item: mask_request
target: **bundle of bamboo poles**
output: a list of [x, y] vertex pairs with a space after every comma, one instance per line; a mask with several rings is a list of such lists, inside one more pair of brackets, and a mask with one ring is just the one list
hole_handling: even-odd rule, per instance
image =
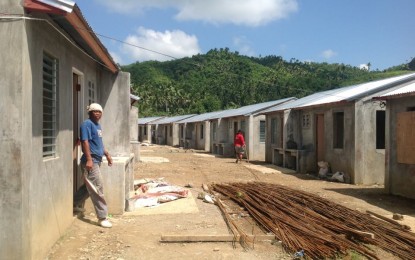
[[211, 188], [235, 201], [245, 208], [260, 225], [269, 232], [273, 232], [282, 242], [285, 249], [292, 253], [304, 250], [305, 256], [314, 259], [319, 259], [347, 254], [349, 250], [353, 250], [371, 259], [379, 259], [375, 254], [366, 244], [371, 244], [383, 249], [403, 259], [412, 259], [415, 255], [415, 234], [408, 231], [401, 226], [373, 217], [369, 214], [350, 209], [313, 194], [279, 185], [260, 182], [245, 183], [212, 184]]

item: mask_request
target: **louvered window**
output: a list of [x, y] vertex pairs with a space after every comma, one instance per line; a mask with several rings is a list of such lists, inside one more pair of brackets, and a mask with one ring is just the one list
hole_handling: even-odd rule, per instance
[[58, 60], [55, 58], [45, 53], [44, 52], [43, 59], [43, 157], [56, 157], [56, 147], [57, 125], [57, 89], [58, 81], [57, 83], [58, 71]]

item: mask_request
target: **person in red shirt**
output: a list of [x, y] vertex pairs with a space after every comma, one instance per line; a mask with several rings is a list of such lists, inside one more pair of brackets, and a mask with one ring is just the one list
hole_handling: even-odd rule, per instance
[[238, 161], [242, 161], [243, 153], [244, 155], [246, 145], [245, 142], [244, 137], [241, 130], [238, 130], [235, 136], [234, 143], [236, 158], [236, 163], [238, 163]]

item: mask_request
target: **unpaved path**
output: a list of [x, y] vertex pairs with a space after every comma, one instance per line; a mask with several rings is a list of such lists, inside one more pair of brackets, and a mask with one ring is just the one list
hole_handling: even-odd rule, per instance
[[[89, 207], [84, 218], [74, 218], [73, 225], [51, 250], [48, 259], [112, 259], [116, 260], [153, 259], [289, 259], [293, 257], [284, 252], [280, 244], [270, 240], [254, 243], [253, 249], [245, 250], [240, 245], [229, 242], [163, 243], [159, 242], [162, 235], [218, 235], [229, 234], [226, 224], [218, 208], [197, 198], [198, 193], [202, 191], [201, 184], [206, 183], [261, 181], [277, 183], [316, 194], [350, 208], [362, 211], [370, 210], [390, 218], [394, 212], [404, 215], [402, 223], [411, 226], [415, 231], [415, 201], [384, 194], [382, 186], [360, 186], [322, 181], [311, 175], [297, 174], [258, 162], [236, 164], [234, 159], [218, 157], [202, 152], [178, 149], [166, 146], [141, 147], [142, 162], [136, 165], [135, 178], [162, 178], [171, 184], [183, 186], [191, 183], [191, 197], [168, 203], [153, 209], [147, 208], [127, 213], [121, 216], [112, 216], [113, 228], [105, 229], [96, 225], [96, 218]], [[235, 214], [235, 221], [240, 221], [256, 235], [260, 230], [251, 218], [241, 214]], [[391, 255], [378, 250], [381, 259], [395, 259]]]

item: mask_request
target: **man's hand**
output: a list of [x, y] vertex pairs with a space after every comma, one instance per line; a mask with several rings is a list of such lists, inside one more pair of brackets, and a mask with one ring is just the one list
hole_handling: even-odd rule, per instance
[[106, 157], [106, 158], [108, 162], [108, 166], [112, 166], [113, 163], [112, 158], [107, 152]]
[[92, 170], [93, 166], [93, 162], [92, 159], [87, 159], [86, 163], [86, 167], [85, 165], [87, 172], [88, 170], [88, 172]]

